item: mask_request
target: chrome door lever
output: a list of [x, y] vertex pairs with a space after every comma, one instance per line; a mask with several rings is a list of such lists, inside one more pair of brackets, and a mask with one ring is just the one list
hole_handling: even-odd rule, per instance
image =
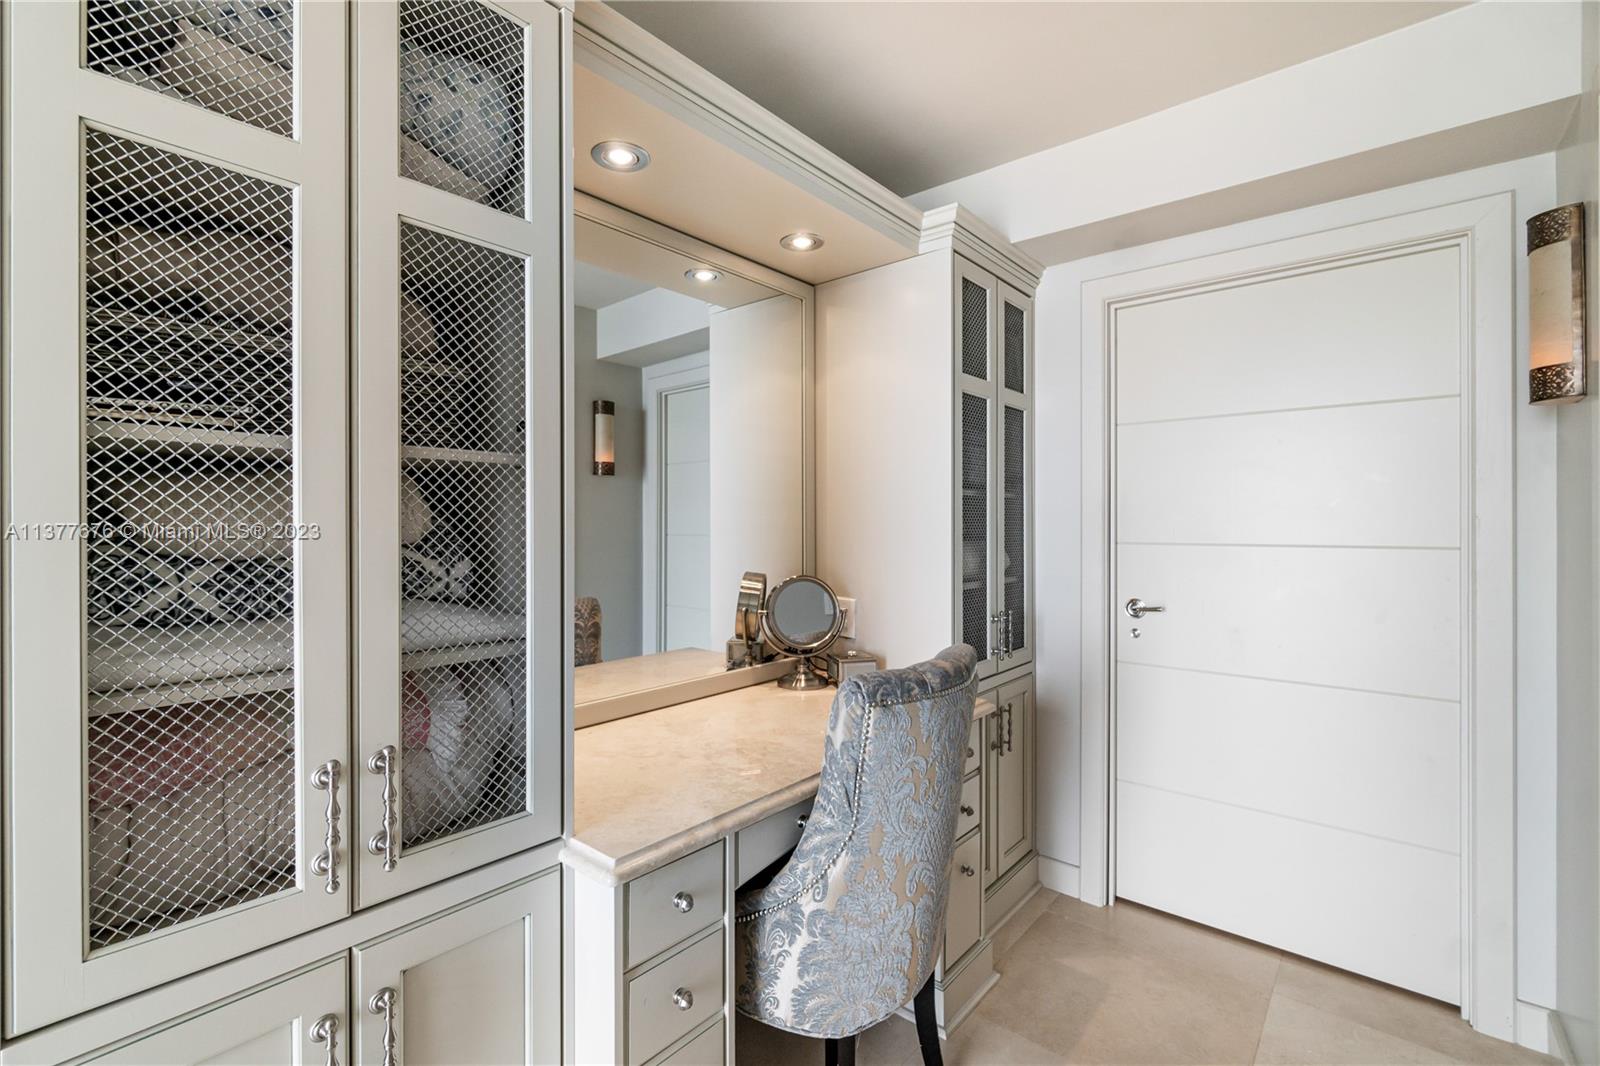
[[1141, 598], [1131, 598], [1124, 604], [1124, 611], [1130, 618], [1139, 619], [1150, 613], [1161, 613], [1165, 611], [1164, 606], [1146, 604]]

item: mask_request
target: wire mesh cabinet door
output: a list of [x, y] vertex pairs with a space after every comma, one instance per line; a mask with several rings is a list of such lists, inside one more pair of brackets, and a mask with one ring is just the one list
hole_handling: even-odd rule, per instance
[[15, 1035], [337, 919], [349, 912], [348, 543], [344, 79], [347, 12], [338, 4], [255, 4], [256, 23], [224, 23], [210, 4], [7, 4], [7, 312], [5, 329], [6, 565], [6, 1033]]
[[358, 906], [365, 906], [559, 836], [561, 829], [561, 437], [562, 13], [547, 2], [401, 0], [355, 6], [358, 166], [357, 373]]
[[1029, 663], [1033, 658], [1032, 577], [1034, 561], [1032, 539], [1032, 443], [1033, 301], [1002, 281], [998, 287], [1001, 370], [998, 383], [999, 410], [996, 499], [997, 539], [995, 590], [998, 601], [999, 669], [1006, 670]]
[[1002, 370], [997, 354], [997, 282], [990, 274], [954, 257], [953, 334], [956, 391], [955, 430], [955, 559], [954, 640], [974, 646], [979, 656], [979, 676], [992, 675], [998, 664], [1000, 629], [994, 564], [997, 527], [994, 486], [999, 471], [994, 448], [997, 436], [997, 378]]

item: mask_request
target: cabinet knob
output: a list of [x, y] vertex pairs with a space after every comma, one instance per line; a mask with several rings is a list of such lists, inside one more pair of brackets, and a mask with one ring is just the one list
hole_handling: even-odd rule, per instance
[[959, 806], [961, 814], [968, 816], [971, 816], [975, 814], [975, 809], [972, 805], [963, 804]]
[[973, 758], [976, 754], [975, 749], [969, 745], [966, 749], [966, 758], [969, 759]]
[[672, 896], [671, 903], [674, 909], [683, 914], [689, 913], [694, 908], [694, 899], [691, 893], [681, 891]]
[[796, 820], [796, 825], [799, 830], [804, 831], [808, 822], [809, 816], [809, 812], [798, 816]]
[[680, 987], [673, 993], [672, 1000], [675, 1006], [681, 1011], [686, 1011], [692, 1008], [694, 1001], [694, 997], [692, 991], [686, 988]]
[[964, 863], [960, 865], [959, 869], [962, 874], [968, 877], [975, 876], [976, 872], [974, 868], [970, 865]]

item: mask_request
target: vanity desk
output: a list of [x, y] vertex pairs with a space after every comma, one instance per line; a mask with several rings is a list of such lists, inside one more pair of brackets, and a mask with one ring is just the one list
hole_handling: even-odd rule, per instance
[[[573, 906], [575, 1058], [578, 1063], [721, 1064], [734, 1062], [733, 901], [737, 887], [794, 848], [817, 790], [827, 723], [836, 688], [792, 692], [766, 682], [577, 730], [573, 742], [574, 829], [562, 853]], [[973, 867], [982, 838], [982, 718], [996, 711], [995, 702], [981, 697], [975, 707], [955, 864]], [[977, 942], [981, 934], [980, 879], [954, 871], [946, 936]], [[973, 981], [974, 999], [993, 982], [988, 953], [983, 955], [983, 978]]]

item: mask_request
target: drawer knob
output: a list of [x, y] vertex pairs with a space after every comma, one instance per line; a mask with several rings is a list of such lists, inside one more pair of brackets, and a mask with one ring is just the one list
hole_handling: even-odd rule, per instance
[[686, 988], [679, 987], [673, 994], [672, 1000], [676, 1007], [681, 1011], [686, 1011], [692, 1008], [694, 1000], [693, 992]]
[[680, 891], [673, 896], [671, 900], [672, 907], [680, 913], [687, 914], [694, 908], [694, 899], [691, 893]]
[[797, 828], [803, 832], [808, 822], [809, 817], [809, 813], [810, 812], [797, 816], [796, 822]]
[[976, 753], [973, 747], [969, 746], [966, 749], [966, 758], [970, 760], [975, 757]]
[[976, 870], [971, 866], [964, 863], [960, 865], [959, 869], [962, 874], [969, 877], [975, 876]]
[[970, 805], [963, 804], [959, 806], [961, 814], [968, 816], [973, 816], [975, 813], [975, 808]]

